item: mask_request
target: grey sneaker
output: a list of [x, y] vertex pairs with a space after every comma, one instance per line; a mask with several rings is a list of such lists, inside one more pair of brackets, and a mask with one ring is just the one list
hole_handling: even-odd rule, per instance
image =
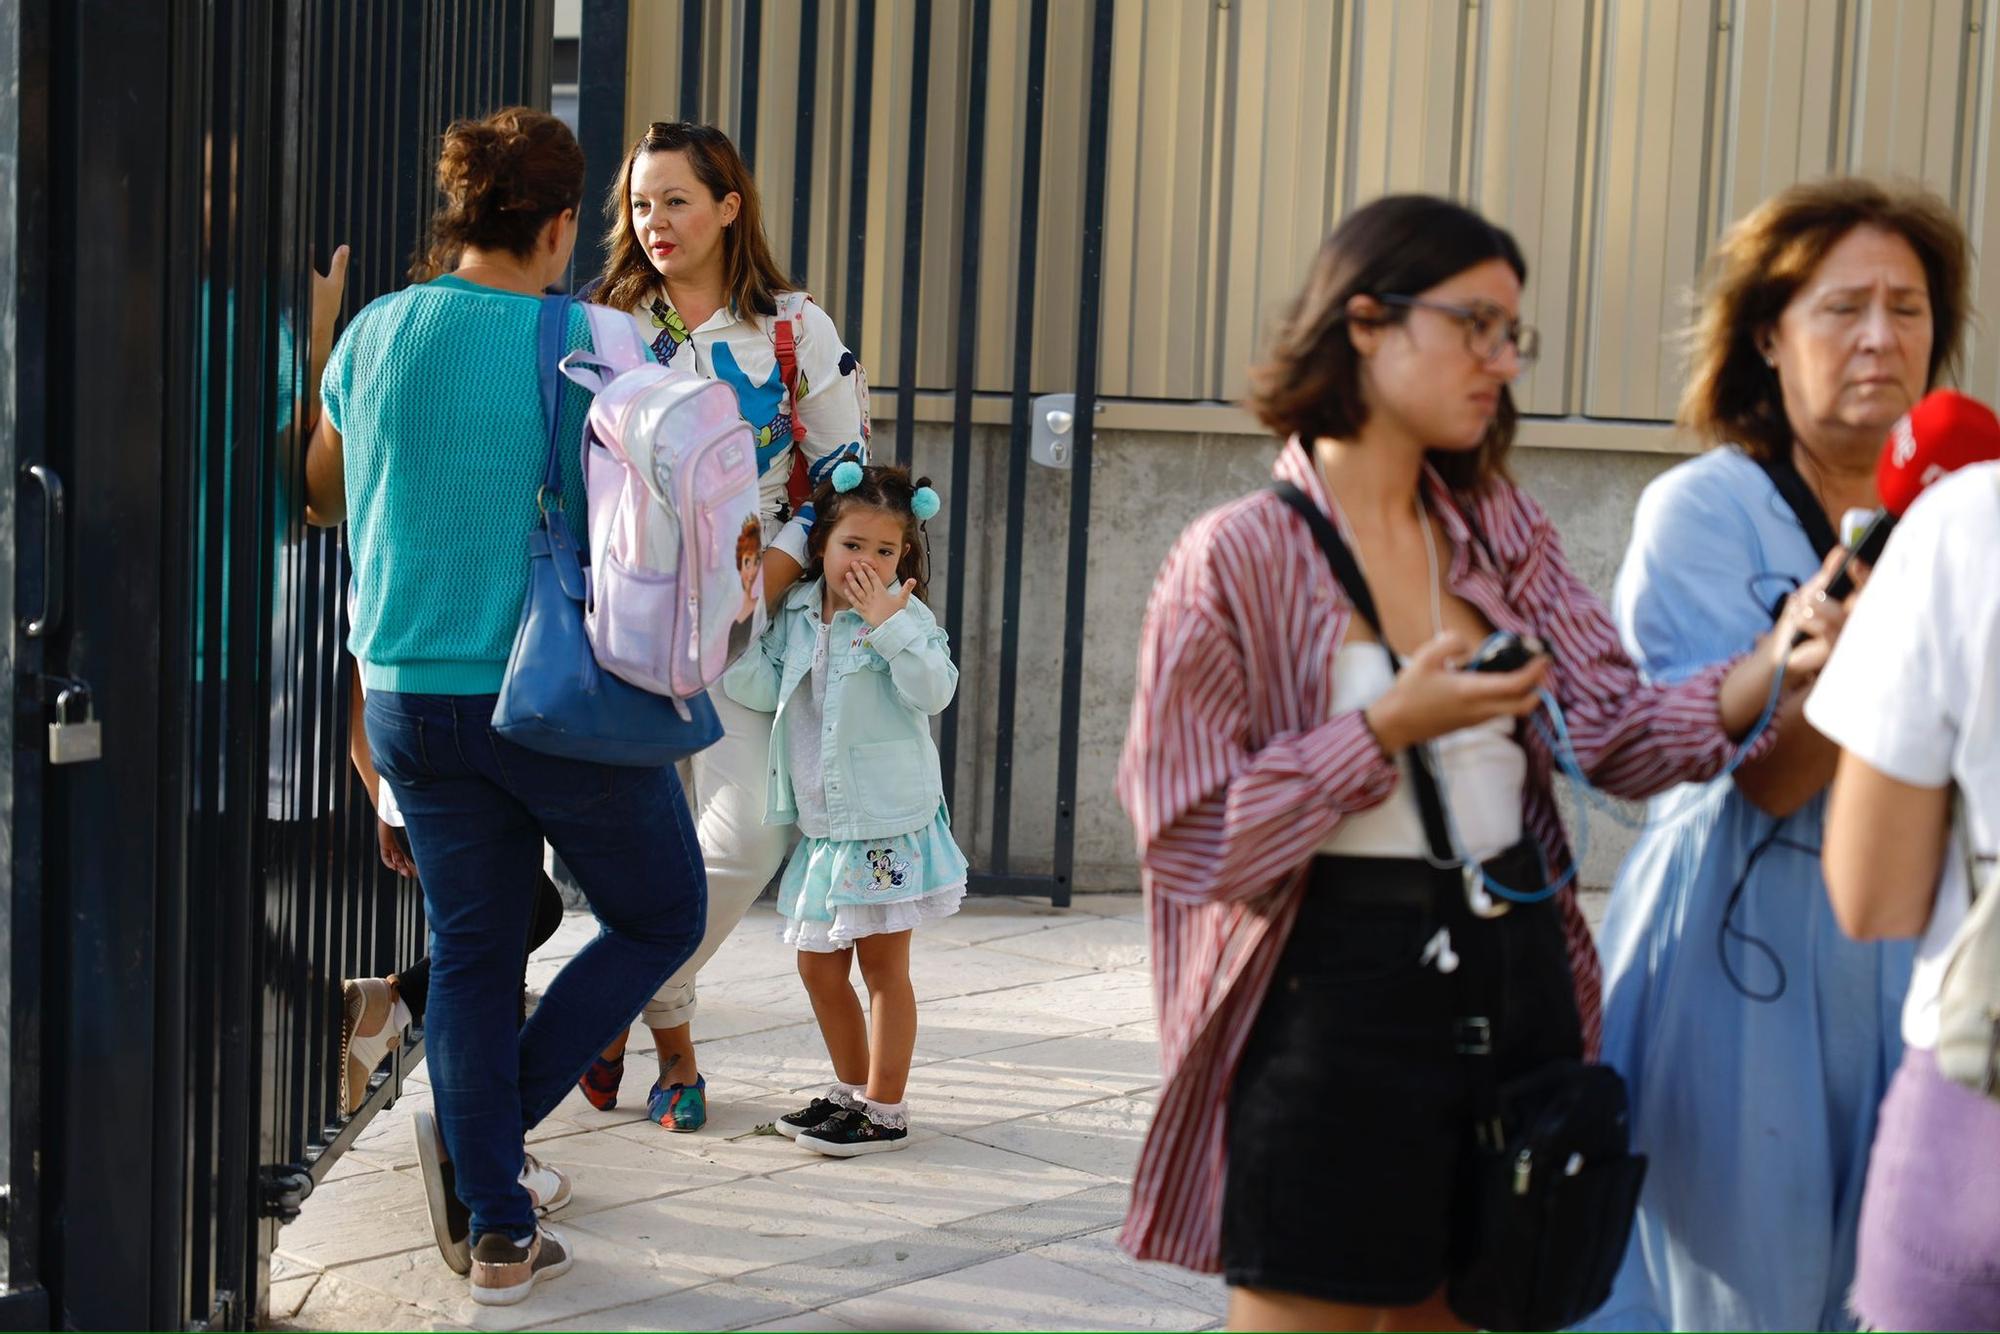
[[499, 1232], [482, 1233], [472, 1250], [471, 1292], [475, 1301], [484, 1305], [512, 1305], [526, 1298], [538, 1280], [559, 1276], [573, 1265], [573, 1255], [565, 1239], [551, 1227], [537, 1223], [535, 1233], [523, 1247]]
[[421, 1177], [424, 1185], [429, 1217], [435, 1240], [446, 1263], [454, 1272], [463, 1275], [471, 1270], [470, 1221], [469, 1212], [456, 1195], [453, 1165], [446, 1159], [434, 1114], [420, 1109], [412, 1117]]

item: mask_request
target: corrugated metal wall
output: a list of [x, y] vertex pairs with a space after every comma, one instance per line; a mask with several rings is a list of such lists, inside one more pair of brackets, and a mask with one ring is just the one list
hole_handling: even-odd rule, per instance
[[[2000, 0], [1122, 0], [1116, 14], [1101, 393], [1112, 399], [1204, 403], [1235, 398], [1279, 303], [1295, 288], [1318, 241], [1346, 209], [1386, 191], [1418, 189], [1463, 196], [1518, 232], [1533, 266], [1526, 315], [1544, 330], [1544, 358], [1520, 390], [1530, 411], [1546, 417], [1650, 423], [1670, 418], [1680, 375], [1671, 339], [1706, 251], [1723, 225], [1787, 182], [1842, 170], [1918, 178], [1952, 201], [1980, 249], [1978, 305], [2000, 303], [2000, 210], [1996, 205]], [[756, 28], [766, 67], [756, 91], [754, 160], [779, 254], [790, 254], [794, 141], [803, 123], [814, 137], [811, 244], [802, 278], [832, 311], [847, 312], [849, 193], [857, 151], [868, 157], [861, 328], [844, 330], [885, 386], [902, 320], [923, 321], [920, 387], [948, 388], [965, 108], [972, 59], [961, 5], [935, 0], [929, 51], [911, 50], [916, 0], [877, 0], [868, 141], [851, 144], [856, 0], [820, 0], [821, 67], [810, 117], [782, 72], [798, 48], [801, 0], [762, 0]], [[1016, 202], [1027, 0], [996, 0], [988, 77], [986, 247], [980, 269], [978, 389], [1007, 388]], [[1075, 303], [1089, 5], [1053, 5], [1039, 299], [1061, 313]], [[634, 4], [628, 108], [631, 127], [679, 113], [680, 7]], [[741, 0], [710, 0], [702, 14], [709, 119], [738, 132], [745, 26]], [[931, 62], [921, 294], [902, 292], [911, 64]], [[1074, 360], [1072, 319], [1049, 318], [1037, 362], [1037, 389], [1061, 391]], [[1976, 393], [2000, 393], [2000, 340], [1978, 337], [1964, 379]]]

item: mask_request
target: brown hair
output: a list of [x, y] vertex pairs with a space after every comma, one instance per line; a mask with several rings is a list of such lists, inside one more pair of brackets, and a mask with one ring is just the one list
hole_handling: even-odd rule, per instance
[[929, 477], [912, 478], [908, 470], [896, 466], [860, 466], [862, 477], [857, 485], [844, 492], [835, 489], [831, 475], [816, 488], [810, 500], [815, 516], [807, 541], [807, 561], [800, 579], [809, 580], [823, 577], [825, 546], [843, 516], [853, 509], [875, 509], [903, 519], [905, 550], [896, 572], [898, 581], [916, 580], [915, 596], [920, 600], [926, 598], [929, 572], [927, 532], [924, 522], [916, 516], [913, 506], [917, 490], [930, 486]]
[[1908, 241], [1926, 274], [1934, 329], [1926, 388], [1957, 361], [1968, 308], [1968, 244], [1961, 226], [1943, 201], [1924, 188], [1846, 177], [1793, 185], [1762, 204], [1727, 230], [1711, 259], [1704, 297], [1686, 336], [1690, 370], [1679, 408], [1679, 424], [1712, 444], [1734, 444], [1759, 461], [1784, 452], [1794, 441], [1777, 378], [1766, 364], [1759, 343], [1837, 243], [1857, 227], [1873, 226]]
[[[1378, 199], [1350, 214], [1323, 242], [1304, 286], [1280, 323], [1265, 362], [1252, 368], [1246, 406], [1279, 437], [1296, 437], [1305, 449], [1319, 437], [1352, 438], [1368, 420], [1360, 383], [1361, 358], [1349, 335], [1347, 304], [1353, 296], [1415, 296], [1486, 260], [1502, 259], [1525, 284], [1528, 267], [1513, 236], [1464, 206], [1429, 195], [1396, 195]], [[1454, 490], [1475, 492], [1495, 477], [1506, 477], [1505, 461], [1514, 437], [1517, 413], [1509, 388], [1502, 386], [1496, 419], [1475, 452], [1431, 450], [1430, 462]], [[1379, 323], [1396, 324], [1408, 316], [1406, 308], [1391, 306]]]
[[754, 514], [740, 530], [736, 547], [736, 560], [739, 565], [747, 558], [760, 555], [763, 549], [761, 520]]
[[607, 225], [605, 265], [593, 300], [620, 310], [636, 311], [659, 289], [662, 279], [635, 237], [630, 211], [631, 178], [640, 155], [673, 151], [685, 154], [694, 173], [718, 202], [734, 191], [740, 200], [737, 216], [721, 236], [725, 289], [733, 307], [768, 316], [777, 314], [776, 295], [793, 287], [774, 257], [762, 226], [760, 199], [753, 176], [728, 135], [715, 127], [682, 122], [653, 122], [629, 150], [603, 206]]
[[432, 217], [427, 248], [412, 265], [412, 281], [424, 281], [452, 268], [467, 246], [526, 256], [550, 219], [581, 205], [585, 172], [584, 154], [567, 126], [553, 115], [516, 105], [478, 120], [459, 119], [446, 128], [435, 174], [440, 203]]

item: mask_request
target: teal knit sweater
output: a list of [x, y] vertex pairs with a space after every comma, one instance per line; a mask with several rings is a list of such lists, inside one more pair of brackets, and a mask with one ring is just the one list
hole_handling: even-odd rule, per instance
[[[361, 664], [364, 687], [404, 693], [471, 695], [498, 692], [519, 619], [527, 585], [527, 545], [547, 449], [537, 374], [538, 299], [445, 276], [372, 301], [348, 325], [329, 359], [321, 386], [325, 412], [344, 442], [344, 471], [358, 606], [352, 609], [349, 648]], [[566, 515], [577, 540], [588, 540], [579, 445], [589, 394], [565, 380], [561, 434]], [[589, 347], [587, 317], [577, 308], [571, 314], [569, 348]]]

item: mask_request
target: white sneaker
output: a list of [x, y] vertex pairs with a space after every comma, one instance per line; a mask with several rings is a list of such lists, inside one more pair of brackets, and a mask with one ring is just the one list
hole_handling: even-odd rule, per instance
[[537, 1215], [545, 1217], [562, 1209], [570, 1202], [572, 1194], [572, 1182], [560, 1169], [541, 1163], [533, 1154], [527, 1154], [519, 1179], [520, 1183], [530, 1194]]
[[[401, 1044], [405, 1029], [412, 1021], [412, 1015], [400, 997], [393, 997], [388, 982], [382, 978], [348, 979], [342, 983], [343, 1011], [340, 1093], [344, 1114], [352, 1116], [365, 1100], [372, 1075], [390, 1051]], [[364, 1034], [359, 1030], [372, 1025], [373, 1031]]]

